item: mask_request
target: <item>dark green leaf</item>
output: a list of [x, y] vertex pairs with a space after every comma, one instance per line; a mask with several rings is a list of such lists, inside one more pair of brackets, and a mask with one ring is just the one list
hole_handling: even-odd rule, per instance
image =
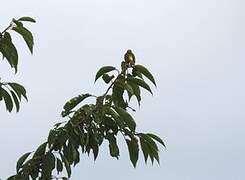
[[74, 161], [74, 152], [75, 150], [73, 145], [70, 140], [69, 142], [68, 140], [67, 150], [66, 159], [68, 160], [69, 164], [72, 164]]
[[37, 166], [33, 167], [33, 168], [30, 175], [31, 175], [31, 177], [33, 180], [37, 178], [39, 173], [39, 168], [40, 167]]
[[118, 125], [115, 120], [111, 117], [106, 116], [106, 117], [103, 118], [104, 124], [106, 131], [112, 130], [115, 135], [118, 131]]
[[124, 125], [122, 121], [121, 122], [120, 117], [118, 113], [113, 109], [109, 107], [106, 107], [105, 110], [107, 114], [111, 116], [119, 127], [124, 127]]
[[115, 67], [109, 66], [105, 66], [101, 68], [97, 71], [95, 79], [95, 83], [96, 81], [96, 80], [102, 76], [103, 74], [107, 73], [116, 69]]
[[140, 137], [140, 142], [142, 151], [144, 156], [145, 162], [146, 164], [147, 162], [148, 157], [149, 153], [149, 150], [148, 145], [142, 137]]
[[5, 103], [6, 108], [10, 113], [12, 111], [13, 107], [13, 103], [11, 97], [8, 92], [4, 89], [0, 87], [1, 95], [2, 93]]
[[1, 82], [0, 85], [0, 101], [4, 100], [3, 99], [3, 95], [1, 91], [2, 87], [1, 89]]
[[26, 43], [31, 53], [33, 53], [33, 43], [34, 45], [32, 33], [27, 29], [26, 28], [21, 26], [16, 26], [18, 27], [13, 27], [12, 30], [16, 31], [18, 33], [22, 36]]
[[135, 131], [136, 125], [136, 124], [133, 118], [132, 117], [127, 111], [120, 107], [113, 107], [120, 116], [120, 119], [125, 122], [127, 126], [128, 126], [130, 130]]
[[124, 88], [129, 92], [130, 95], [131, 93], [131, 97], [134, 93], [134, 91], [130, 84], [126, 83], [125, 84]]
[[135, 70], [141, 73], [146, 77], [156, 86], [156, 84], [155, 80], [153, 76], [148, 69], [141, 65], [135, 65], [134, 68]]
[[159, 155], [157, 151], [154, 151], [156, 150], [151, 148], [151, 152], [156, 160], [157, 160], [158, 164], [160, 164], [160, 162]]
[[127, 84], [129, 84], [132, 88], [134, 93], [133, 94], [129, 94], [129, 99], [131, 99], [131, 96], [134, 95], [136, 96], [138, 103], [139, 107], [140, 105], [141, 97], [141, 93], [140, 89], [138, 85], [133, 83], [133, 82], [128, 81]]
[[60, 153], [61, 157], [62, 160], [65, 166], [68, 176], [69, 178], [71, 175], [71, 169], [70, 165], [68, 161], [64, 155]]
[[112, 157], [116, 157], [118, 160], [119, 154], [119, 149], [117, 143], [116, 136], [115, 138], [114, 134], [110, 133], [108, 133], [106, 137], [106, 138], [109, 142], [109, 146], [110, 154]]
[[18, 161], [17, 160], [16, 171], [18, 172], [20, 168], [21, 168], [23, 164], [31, 153], [32, 152], [27, 152], [29, 153], [26, 153], [20, 157]]
[[147, 90], [152, 94], [153, 94], [150, 87], [146, 82], [142, 80], [137, 78], [130, 77], [128, 78], [127, 79], [127, 80], [137, 85], [142, 87], [143, 88]]
[[157, 151], [158, 151], [158, 148], [156, 144], [148, 134], [141, 134], [141, 135], [148, 143], [151, 147]]
[[12, 68], [13, 67], [15, 70], [15, 72], [17, 72], [18, 58], [18, 53], [15, 46], [14, 45], [10, 40], [10, 36], [6, 35], [1, 41], [0, 39], [0, 51], [3, 55], [3, 57], [5, 57]]
[[80, 154], [78, 150], [79, 149], [74, 148], [73, 155], [74, 162], [74, 166], [76, 166], [76, 163], [77, 165], [80, 161]]
[[69, 165], [73, 163], [69, 163], [73, 160], [71, 160], [72, 156], [72, 154], [69, 154], [69, 150], [67, 145], [65, 143], [63, 147], [63, 152], [64, 156], [67, 160], [69, 164]]
[[124, 89], [125, 89], [124, 87], [125, 81], [124, 77], [120, 76], [114, 81], [114, 85], [112, 89], [112, 94], [113, 104], [114, 102], [115, 106], [117, 106], [121, 107], [125, 109], [127, 106], [127, 105], [123, 97]]
[[114, 157], [118, 158], [119, 154], [119, 149], [117, 143], [111, 143], [109, 144], [110, 154], [113, 158]]
[[151, 137], [146, 134], [141, 134], [141, 137], [144, 138], [145, 141], [148, 145], [149, 155], [151, 159], [153, 165], [154, 159], [154, 158], [156, 159], [158, 163], [160, 163], [159, 161], [158, 148], [156, 144], [151, 138]]
[[23, 23], [15, 19], [13, 19], [13, 22], [17, 25], [15, 26], [19, 26], [23, 27]]
[[8, 84], [15, 92], [18, 96], [21, 101], [21, 99], [22, 95], [28, 102], [28, 99], [26, 95], [26, 91], [24, 87], [21, 85], [17, 83], [8, 83]]
[[93, 149], [94, 161], [97, 159], [99, 151], [99, 148], [97, 144], [93, 144], [92, 149]]
[[30, 17], [22, 17], [17, 20], [19, 21], [26, 21], [35, 23], [36, 22], [35, 19], [34, 19]]
[[134, 167], [136, 167], [136, 166], [138, 159], [139, 150], [138, 143], [136, 139], [132, 139], [130, 140], [126, 139], [127, 144], [129, 153], [130, 159]]
[[107, 74], [103, 74], [102, 78], [104, 81], [104, 82], [108, 84], [109, 83], [111, 79], [109, 75]]
[[59, 158], [57, 158], [57, 160], [56, 164], [57, 162], [56, 166], [58, 174], [60, 174], [58, 173], [63, 171], [63, 164]]
[[148, 133], [146, 134], [149, 136], [160, 143], [166, 148], [165, 144], [161, 138], [154, 134]]
[[13, 99], [14, 99], [15, 104], [16, 108], [16, 111], [19, 112], [20, 106], [19, 105], [19, 101], [16, 95], [13, 91], [10, 91]]
[[141, 73], [134, 68], [133, 67], [132, 74], [135, 78], [137, 76], [142, 79], [143, 79], [143, 77]]
[[56, 136], [56, 131], [52, 129], [49, 131], [48, 139], [48, 143], [49, 147], [55, 142]]
[[49, 152], [44, 156], [43, 160], [43, 164], [42, 171], [43, 169], [42, 173], [46, 176], [44, 177], [51, 177], [52, 173], [52, 171], [55, 167], [55, 158], [53, 154], [54, 153]]
[[72, 122], [68, 122], [68, 124], [66, 124], [67, 133], [69, 137], [69, 141], [71, 145], [72, 142], [72, 144], [76, 144], [79, 145], [80, 143], [80, 134], [78, 134], [73, 130], [75, 130], [72, 124], [70, 123]]
[[67, 102], [66, 103], [63, 108], [64, 108], [64, 112], [63, 110], [62, 115], [64, 117], [68, 114], [69, 114], [70, 111], [85, 99], [88, 97], [93, 96], [91, 95], [87, 93], [88, 94], [83, 94], [78, 96], [71, 99]]
[[8, 42], [12, 42], [12, 39], [10, 33], [6, 32], [4, 34], [4, 40], [5, 38]]
[[47, 142], [46, 142], [42, 144], [37, 148], [37, 149], [34, 154], [33, 157], [43, 156], [45, 154], [46, 150]]

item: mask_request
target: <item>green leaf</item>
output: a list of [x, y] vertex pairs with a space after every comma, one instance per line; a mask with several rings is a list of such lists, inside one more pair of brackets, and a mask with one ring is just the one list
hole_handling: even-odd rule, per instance
[[78, 96], [71, 99], [67, 102], [66, 103], [63, 108], [64, 108], [64, 111], [62, 111], [62, 117], [64, 117], [69, 114], [71, 110], [75, 107], [85, 99], [88, 97], [93, 96], [91, 95], [87, 93], [88, 94], [83, 94]]
[[74, 148], [73, 154], [74, 160], [74, 166], [76, 166], [76, 163], [77, 165], [80, 161], [80, 154], [78, 150], [79, 149]]
[[131, 97], [134, 93], [134, 91], [130, 84], [126, 83], [125, 83], [124, 87], [126, 91], [127, 90], [128, 93], [131, 94]]
[[[72, 145], [71, 141], [68, 141], [67, 149], [66, 150], [66, 155], [65, 152], [65, 148], [64, 151], [64, 155], [68, 161], [70, 165], [74, 162], [74, 155], [73, 157], [74, 153], [74, 149], [75, 151], [73, 144]], [[66, 147], [65, 145], [64, 147]]]
[[57, 137], [56, 135], [56, 131], [52, 129], [49, 131], [48, 139], [48, 143], [49, 147], [54, 143]]
[[46, 142], [42, 144], [37, 148], [37, 149], [34, 154], [33, 157], [43, 156], [45, 154], [46, 150], [47, 142]]
[[70, 161], [71, 157], [70, 159], [71, 155], [69, 154], [69, 150], [67, 145], [65, 143], [63, 147], [63, 152], [64, 156], [67, 160], [69, 164], [69, 165], [73, 163], [70, 163], [71, 159]]
[[148, 69], [141, 65], [135, 65], [134, 68], [135, 70], [141, 73], [146, 77], [156, 86], [156, 84], [155, 80], [153, 76]]
[[120, 119], [125, 122], [127, 126], [128, 126], [130, 130], [135, 131], [136, 125], [136, 124], [133, 118], [132, 117], [127, 111], [120, 107], [113, 107], [120, 116]]
[[137, 78], [130, 77], [128, 78], [127, 79], [127, 80], [137, 85], [142, 87], [143, 88], [147, 90], [152, 94], [153, 94], [150, 87], [146, 82], [142, 80]]
[[135, 78], [137, 76], [142, 79], [143, 79], [143, 77], [141, 73], [134, 68], [133, 67], [132, 74]]
[[112, 130], [114, 134], [115, 132], [115, 135], [118, 131], [118, 126], [116, 122], [112, 117], [107, 116], [103, 118], [103, 120], [106, 131]]
[[107, 74], [103, 74], [102, 78], [104, 81], [104, 82], [108, 84], [108, 82], [109, 84], [111, 79], [110, 76]]
[[110, 155], [113, 157], [116, 157], [118, 160], [119, 153], [119, 149], [117, 144], [115, 143], [110, 143], [109, 146], [110, 151]]
[[59, 158], [57, 158], [57, 160], [56, 164], [57, 162], [56, 166], [58, 174], [60, 174], [58, 173], [63, 171], [63, 164]]
[[3, 95], [1, 90], [2, 88], [1, 87], [2, 85], [0, 81], [0, 101], [4, 100], [3, 99]]
[[124, 125], [122, 121], [121, 122], [120, 117], [118, 113], [113, 109], [109, 107], [105, 107], [105, 110], [107, 114], [111, 116], [119, 127], [124, 127]]
[[165, 144], [161, 138], [154, 134], [148, 133], [146, 134], [149, 136], [160, 143], [161, 144], [166, 148]]
[[134, 95], [135, 95], [136, 99], [137, 97], [138, 105], [140, 106], [141, 97], [141, 93], [140, 89], [138, 85], [133, 83], [133, 82], [128, 81], [127, 84], [129, 84], [132, 88], [134, 93], [131, 95], [130, 93], [129, 96], [130, 98], [128, 99], [131, 99], [131, 96]]
[[105, 66], [101, 68], [97, 71], [95, 79], [95, 83], [96, 81], [96, 80], [106, 73], [107, 73], [116, 69], [115, 67], [111, 66]]
[[125, 88], [124, 89], [125, 80], [123, 76], [119, 76], [114, 82], [114, 84], [112, 90], [112, 94], [113, 104], [114, 102], [115, 106], [119, 106], [123, 108], [126, 108], [127, 105], [123, 97], [124, 90]]
[[18, 53], [16, 48], [12, 42], [10, 41], [11, 39], [10, 40], [10, 35], [8, 35], [8, 32], [4, 37], [4, 38], [0, 40], [0, 51], [3, 55], [3, 57], [5, 57], [12, 68], [13, 67], [15, 69], [15, 73], [17, 72], [18, 58]]
[[129, 153], [130, 159], [134, 167], [136, 167], [136, 166], [138, 159], [139, 150], [138, 143], [136, 139], [132, 139], [130, 140], [126, 139], [127, 144]]
[[19, 112], [20, 106], [19, 105], [19, 101], [15, 93], [11, 90], [10, 92], [11, 92], [12, 97], [14, 100], [16, 108], [16, 111]]
[[30, 17], [22, 17], [17, 20], [19, 21], [26, 21], [35, 23], [36, 22], [35, 19], [34, 19]]
[[148, 143], [151, 147], [157, 151], [158, 151], [158, 148], [156, 144], [148, 134], [141, 134], [141, 135]]
[[94, 161], [97, 159], [99, 151], [99, 148], [97, 144], [93, 144], [92, 148], [94, 157]]
[[44, 156], [43, 161], [42, 174], [46, 176], [44, 177], [51, 177], [52, 173], [52, 171], [55, 167], [55, 158], [53, 154], [54, 153], [49, 152]]
[[149, 150], [148, 145], [145, 141], [144, 138], [140, 137], [140, 142], [142, 151], [144, 156], [145, 162], [146, 164], [147, 162], [147, 161], [149, 154]]
[[23, 27], [23, 23], [15, 19], [11, 20], [14, 22], [16, 26], [20, 26]]
[[[66, 129], [68, 136], [69, 139], [68, 139], [70, 143], [78, 145], [80, 144], [80, 134], [78, 134], [76, 133], [74, 128], [72, 124], [70, 123], [72, 122], [68, 122], [66, 125]], [[73, 150], [69, 151], [72, 152], [72, 151]]]
[[57, 145], [56, 149], [57, 151], [61, 149], [61, 145], [62, 147], [64, 143], [65, 144], [68, 138], [68, 134], [66, 130], [64, 129], [66, 128], [60, 127], [59, 130], [58, 136], [57, 137], [57, 141], [56, 139], [57, 143], [56, 147]]
[[4, 40], [5, 38], [8, 42], [12, 42], [12, 39], [10, 33], [6, 32], [4, 34]]
[[71, 175], [71, 168], [69, 163], [65, 156], [61, 153], [60, 153], [62, 161], [63, 161], [67, 172], [69, 178]]
[[13, 102], [10, 95], [9, 94], [6, 90], [0, 87], [1, 95], [2, 93], [5, 103], [6, 108], [10, 113], [12, 111], [13, 107]]
[[140, 134], [142, 138], [144, 138], [145, 141], [148, 145], [149, 154], [153, 165], [154, 159], [155, 158], [157, 160], [158, 164], [160, 163], [159, 158], [158, 152], [158, 148], [156, 144], [151, 138], [151, 137], [146, 134], [140, 133], [142, 134]]
[[22, 166], [23, 164], [31, 153], [32, 152], [27, 152], [29, 153], [26, 153], [19, 158], [17, 162], [16, 169], [17, 172], [19, 172], [19, 170]]
[[24, 27], [20, 26], [16, 26], [18, 27], [13, 27], [12, 30], [16, 31], [18, 33], [22, 36], [26, 43], [31, 53], [33, 53], [33, 45], [34, 43], [32, 34], [29, 30]]
[[40, 167], [37, 166], [33, 167], [33, 168], [31, 172], [31, 174], [30, 174], [32, 179], [36, 179], [38, 176], [39, 172], [39, 168]]
[[21, 101], [21, 99], [22, 95], [28, 102], [28, 99], [26, 95], [26, 91], [24, 87], [21, 85], [17, 83], [8, 83], [8, 84], [15, 92], [18, 96]]
[[117, 143], [116, 137], [112, 134], [110, 133], [108, 133], [106, 137], [106, 138], [109, 142], [109, 146], [110, 154], [112, 157], [116, 157], [118, 160], [119, 154], [120, 156], [119, 149]]

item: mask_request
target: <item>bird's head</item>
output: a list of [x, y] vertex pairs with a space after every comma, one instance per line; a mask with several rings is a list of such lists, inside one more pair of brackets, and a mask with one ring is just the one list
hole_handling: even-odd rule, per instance
[[127, 53], [132, 53], [132, 51], [133, 50], [129, 49], [128, 48]]

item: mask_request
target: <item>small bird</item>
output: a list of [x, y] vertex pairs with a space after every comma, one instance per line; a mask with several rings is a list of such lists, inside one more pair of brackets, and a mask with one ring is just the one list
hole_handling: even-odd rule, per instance
[[125, 62], [131, 66], [135, 64], [135, 55], [131, 52], [133, 51], [129, 49], [129, 51], [128, 49], [124, 56]]

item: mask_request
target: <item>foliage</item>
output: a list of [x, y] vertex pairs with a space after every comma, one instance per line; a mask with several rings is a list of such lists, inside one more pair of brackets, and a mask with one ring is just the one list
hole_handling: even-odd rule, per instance
[[[86, 154], [89, 156], [92, 152], [95, 161], [98, 156], [100, 148], [103, 142], [108, 141], [110, 155], [118, 160], [120, 156], [120, 150], [118, 146], [118, 137], [121, 135], [124, 139], [128, 149], [130, 160], [133, 166], [136, 167], [141, 149], [146, 164], [149, 158], [153, 164], [155, 160], [159, 163], [159, 150], [157, 144], [158, 142], [165, 147], [165, 143], [156, 134], [137, 132], [136, 129], [137, 125], [130, 111], [135, 111], [129, 104], [134, 96], [138, 102], [140, 107], [142, 88], [153, 94], [151, 88], [145, 79], [148, 79], [152, 84], [156, 86], [155, 79], [148, 69], [142, 65], [135, 64], [135, 56], [130, 49], [124, 54], [124, 61], [122, 61], [120, 70], [112, 66], [105, 66], [99, 69], [95, 77], [95, 81], [102, 79], [108, 86], [106, 92], [100, 96], [96, 96], [89, 93], [81, 94], [66, 102], [60, 115], [68, 120], [56, 124], [50, 131], [46, 142], [40, 145], [35, 151], [26, 153], [19, 158], [16, 167], [16, 174], [8, 178], [8, 180], [17, 180], [40, 179], [44, 180], [55, 179], [67, 179], [71, 176], [72, 170], [71, 165], [76, 166], [80, 161], [80, 154]], [[22, 17], [18, 19], [13, 19], [10, 24], [4, 31], [0, 32], [0, 51], [3, 57], [15, 71], [17, 74], [18, 66], [18, 52], [12, 40], [10, 32], [14, 31], [22, 36], [31, 53], [33, 53], [33, 38], [32, 34], [23, 24], [23, 22], [36, 22], [32, 17]], [[7, 111], [11, 112], [15, 104], [17, 113], [19, 111], [21, 98], [24, 97], [27, 101], [26, 91], [23, 86], [15, 82], [0, 82], [0, 101], [4, 100]], [[94, 99], [93, 103], [82, 103], [87, 98]], [[66, 177], [57, 177], [61, 174], [66, 173]]]
[[[4, 60], [5, 58], [9, 64], [15, 71], [15, 73], [17, 73], [18, 67], [18, 52], [12, 40], [11, 36], [10, 31], [14, 31], [20, 35], [22, 36], [28, 47], [31, 53], [33, 52], [33, 38], [32, 34], [23, 24], [23, 22], [31, 22], [35, 23], [34, 19], [30, 17], [22, 17], [18, 19], [13, 19], [8, 27], [0, 33], [0, 51]], [[24, 97], [27, 101], [26, 91], [24, 87], [22, 85], [15, 82], [2, 82], [0, 77], [0, 101], [4, 100], [7, 111], [11, 112], [13, 110], [14, 104], [18, 113], [20, 106], [21, 97]]]
[[[127, 61], [127, 55], [121, 65], [120, 70], [112, 66], [105, 66], [99, 69], [94, 80], [96, 81], [100, 79], [109, 85], [106, 91], [102, 96], [96, 96], [89, 93], [81, 94], [73, 98], [66, 102], [61, 113], [62, 117], [68, 120], [57, 124], [50, 131], [46, 142], [40, 145], [36, 151], [26, 153], [17, 161], [16, 174], [7, 179], [10, 180], [47, 179], [67, 179], [71, 176], [72, 170], [72, 166], [76, 166], [80, 161], [80, 154], [92, 154], [95, 161], [98, 156], [100, 148], [103, 142], [108, 141], [110, 155], [118, 160], [120, 156], [120, 150], [118, 146], [118, 137], [122, 135], [128, 148], [130, 160], [133, 166], [136, 167], [138, 161], [140, 149], [142, 151], [145, 161], [149, 158], [153, 164], [155, 160], [159, 163], [159, 149], [157, 143], [159, 143], [165, 147], [164, 142], [156, 135], [149, 133], [136, 132], [137, 125], [130, 111], [135, 111], [129, 104], [134, 96], [140, 105], [141, 99], [141, 91], [144, 89], [152, 93], [151, 89], [146, 80], [147, 79], [155, 85], [156, 83], [153, 76], [148, 69], [143, 66], [131, 61]], [[91, 99], [92, 103], [84, 103], [84, 99]], [[63, 176], [65, 172], [66, 176], [57, 177], [61, 174]]]

